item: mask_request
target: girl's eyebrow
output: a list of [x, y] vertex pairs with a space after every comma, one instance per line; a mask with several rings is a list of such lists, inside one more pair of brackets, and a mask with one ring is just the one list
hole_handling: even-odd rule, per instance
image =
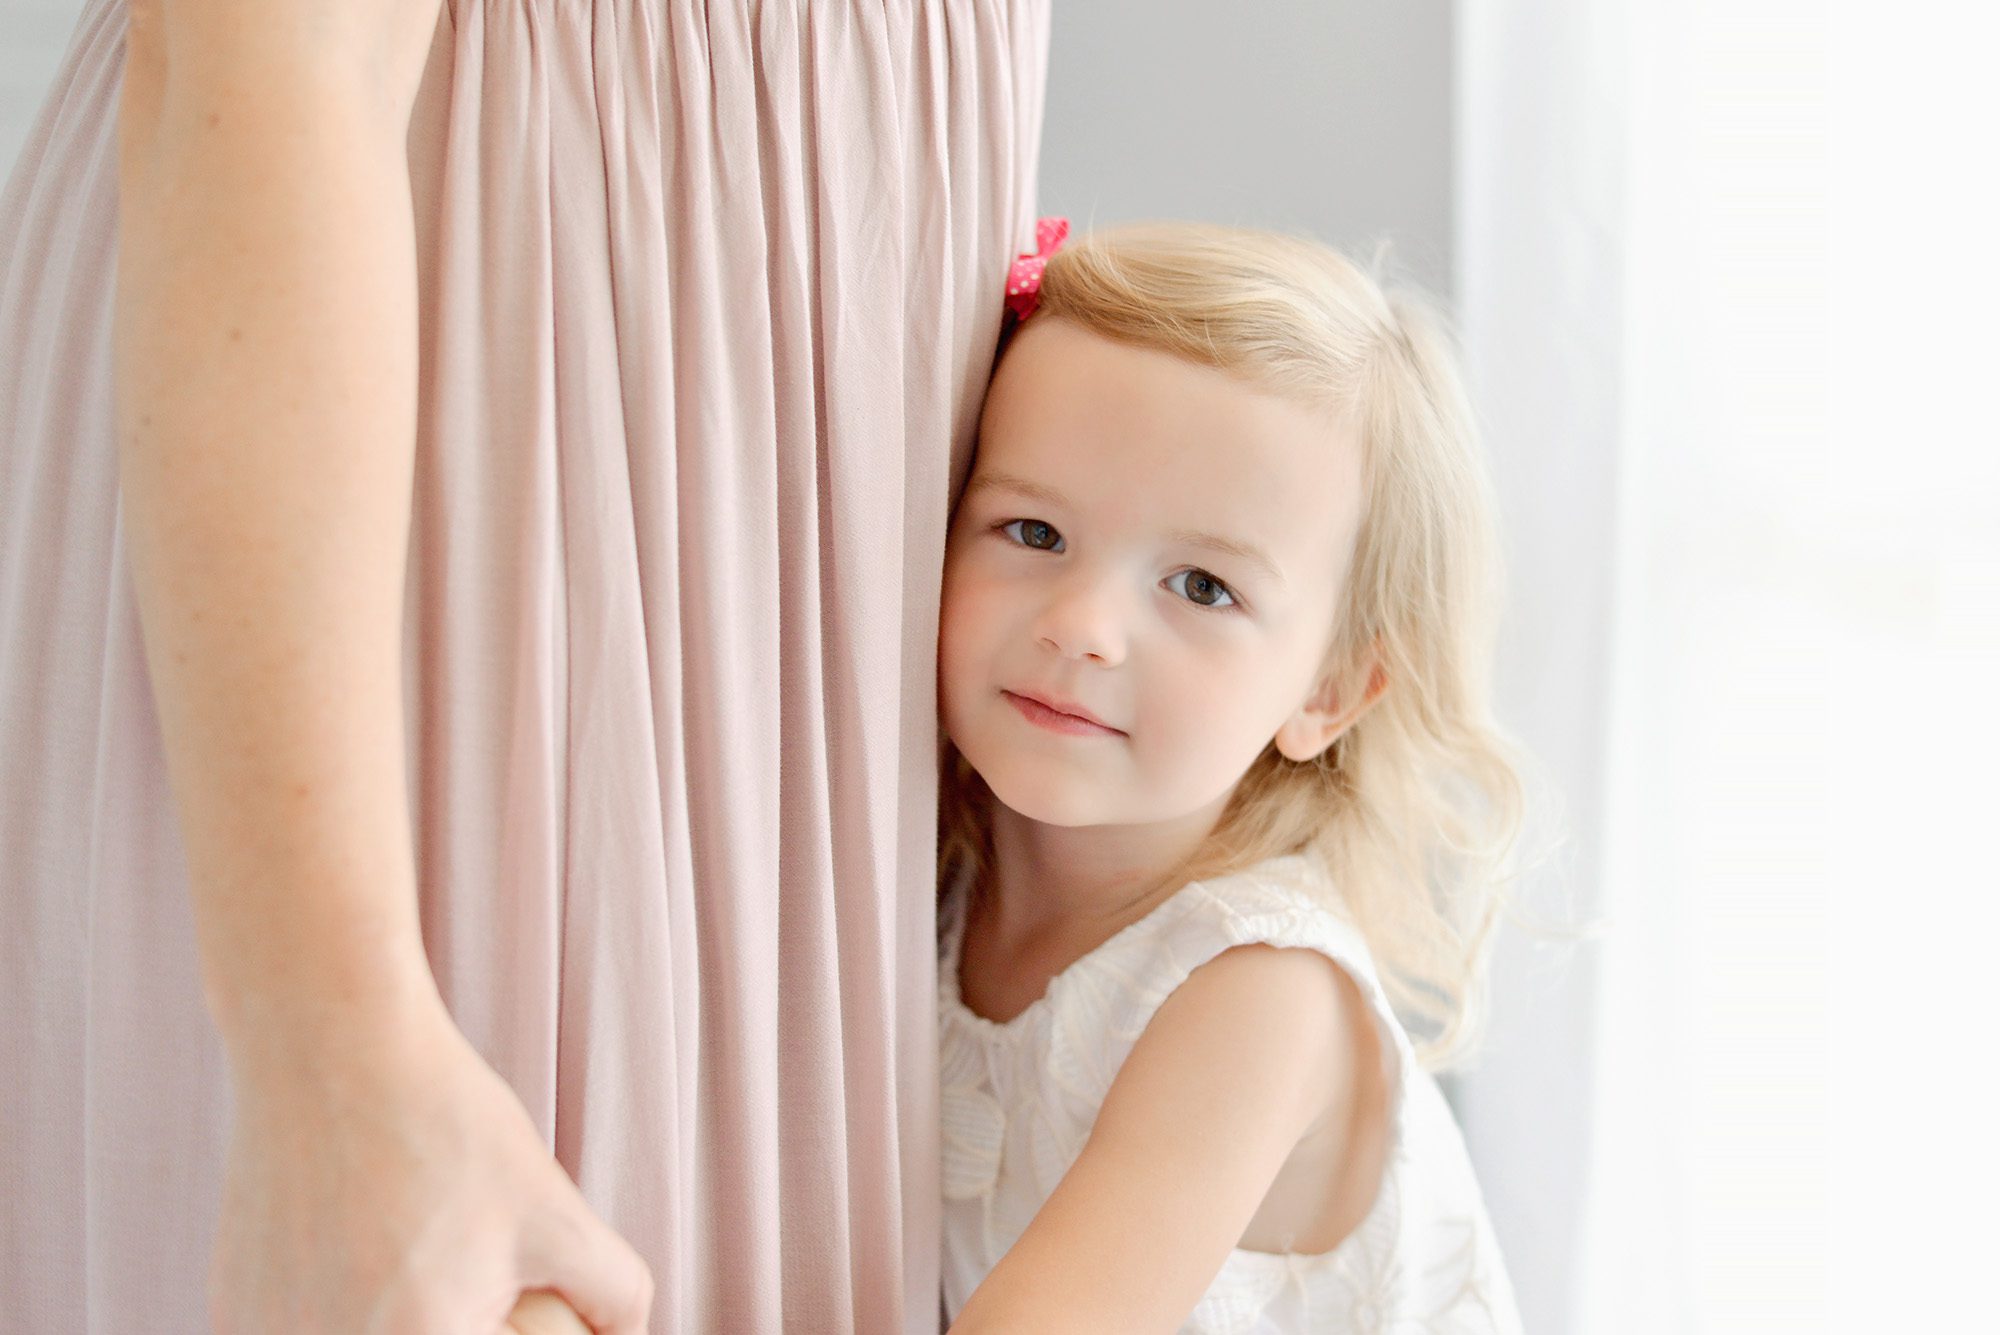
[[[1284, 584], [1285, 579], [1276, 562], [1262, 549], [1250, 543], [1219, 535], [1193, 530], [1178, 530], [1167, 535], [1170, 541], [1177, 544], [1201, 547], [1243, 560], [1277, 583]], [[1069, 509], [1069, 502], [1059, 491], [1046, 485], [1003, 472], [989, 471], [975, 478], [965, 489], [965, 497], [987, 490], [1004, 490], [1062, 509]]]
[[1274, 560], [1261, 549], [1251, 544], [1222, 536], [1191, 530], [1180, 530], [1167, 535], [1173, 543], [1202, 547], [1243, 560], [1278, 584], [1285, 583], [1284, 577]]
[[1003, 472], [993, 471], [979, 475], [965, 488], [965, 497], [987, 490], [1005, 490], [1061, 508], [1068, 508], [1068, 501], [1054, 488]]

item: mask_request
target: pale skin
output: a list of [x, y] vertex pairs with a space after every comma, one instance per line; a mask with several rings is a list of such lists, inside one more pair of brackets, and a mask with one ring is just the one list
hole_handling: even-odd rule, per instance
[[634, 1251], [590, 1211], [513, 1094], [451, 1023], [427, 966], [419, 930], [405, 778], [399, 642], [415, 431], [415, 261], [405, 137], [420, 75], [439, 20], [438, 0], [133, 0], [118, 131], [121, 214], [114, 373], [124, 528], [172, 788], [185, 844], [205, 995], [228, 1054], [236, 1104], [216, 1248], [207, 1283], [217, 1332], [642, 1332], [651, 1306], [652, 1278]]
[[[1362, 505], [1359, 453], [1333, 414], [1220, 372], [1037, 315], [1010, 345], [987, 396], [974, 470], [952, 522], [944, 581], [940, 683], [947, 733], [993, 791], [996, 874], [966, 922], [959, 986], [973, 1011], [1004, 1022], [1033, 1002], [1053, 976], [1172, 894], [1171, 868], [1213, 828], [1237, 780], [1268, 744], [1295, 761], [1319, 755], [1390, 687], [1372, 662], [1361, 699], [1341, 700], [1327, 655]], [[1230, 949], [1196, 970], [1162, 1005], [1116, 1075], [1082, 1152], [1028, 1227], [957, 1314], [952, 1332], [1171, 1332], [1180, 1326], [1233, 1248], [1314, 1253], [1332, 1250], [1368, 1212], [1386, 1162], [1387, 1091], [1374, 1024], [1353, 979], [1318, 952], [1253, 945]], [[1037, 726], [1009, 696], [1047, 693], [1088, 710], [1112, 731], [1077, 736]]]

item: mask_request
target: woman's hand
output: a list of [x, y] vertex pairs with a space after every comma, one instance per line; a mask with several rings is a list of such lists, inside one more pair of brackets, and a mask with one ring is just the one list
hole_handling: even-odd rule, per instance
[[[382, 1335], [495, 1335], [524, 1291], [547, 1290], [560, 1297], [597, 1331], [631, 1335], [645, 1330], [653, 1293], [650, 1273], [635, 1251], [595, 1216], [542, 1142], [513, 1092], [475, 1053], [439, 1007], [396, 1024], [364, 1022], [344, 1037], [235, 1052], [237, 1108], [210, 1284], [211, 1316], [218, 1334], [370, 1332]], [[540, 1298], [525, 1302], [513, 1328], [525, 1332], [565, 1332], [559, 1304]]]

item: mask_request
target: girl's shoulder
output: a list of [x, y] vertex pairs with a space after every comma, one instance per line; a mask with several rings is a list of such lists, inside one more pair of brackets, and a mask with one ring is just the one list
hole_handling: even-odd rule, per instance
[[1307, 853], [1295, 853], [1269, 859], [1233, 873], [1188, 884], [1168, 902], [1177, 902], [1181, 911], [1162, 924], [1170, 937], [1178, 932], [1194, 947], [1204, 936], [1234, 945], [1257, 941], [1308, 946], [1345, 957], [1372, 976], [1376, 969], [1365, 939], [1323, 863]]
[[[1190, 883], [1052, 978], [1039, 1000], [1005, 1023], [986, 1020], [967, 1011], [958, 992], [957, 970], [963, 903], [953, 894], [941, 905], [941, 981], [949, 1042], [978, 1048], [994, 1061], [1053, 1074], [1085, 1106], [1106, 1093], [1109, 1081], [1163, 1004], [1206, 966], [1206, 986], [1191, 989], [1180, 1008], [1206, 1003], [1205, 993], [1242, 995], [1263, 974], [1275, 991], [1294, 996], [1312, 984], [1300, 974], [1310, 972], [1291, 951], [1307, 950], [1332, 961], [1350, 983], [1374, 1029], [1388, 1085], [1399, 1092], [1414, 1061], [1409, 1039], [1388, 1001], [1365, 938], [1317, 857], [1292, 853], [1229, 874]], [[1281, 948], [1277, 951], [1238, 951], [1257, 945]], [[1235, 981], [1226, 989], [1217, 987], [1225, 973]]]
[[1189, 884], [1165, 905], [1152, 939], [1132, 942], [1133, 957], [1117, 962], [1149, 980], [1140, 1003], [1147, 1016], [1205, 966], [1228, 959], [1223, 966], [1239, 973], [1266, 972], [1276, 985], [1296, 984], [1300, 962], [1238, 947], [1261, 946], [1314, 953], [1331, 961], [1351, 986], [1374, 1030], [1389, 1087], [1400, 1092], [1405, 1074], [1416, 1065], [1412, 1044], [1387, 995], [1365, 936], [1319, 858], [1303, 853], [1277, 857], [1223, 877]]
[[1368, 941], [1321, 861], [1303, 852], [1272, 858], [1235, 873], [1189, 884], [1163, 904], [1155, 916], [1154, 931], [1132, 942], [1133, 964], [1170, 988], [1219, 955], [1240, 946], [1255, 945], [1312, 950], [1329, 958], [1350, 978], [1383, 1021], [1400, 1035], [1402, 1030], [1387, 1000]]

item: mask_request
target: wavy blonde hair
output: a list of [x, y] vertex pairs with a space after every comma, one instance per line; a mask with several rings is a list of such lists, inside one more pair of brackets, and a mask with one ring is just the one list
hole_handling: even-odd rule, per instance
[[[1468, 1051], [1483, 1025], [1486, 956], [1504, 897], [1505, 863], [1522, 821], [1523, 787], [1514, 746], [1490, 717], [1488, 682], [1497, 614], [1499, 562], [1491, 490], [1444, 321], [1418, 290], [1386, 286], [1333, 250], [1310, 239], [1268, 231], [1192, 223], [1146, 223], [1090, 233], [1055, 253], [1044, 272], [1037, 319], [1067, 320], [1104, 337], [1215, 367], [1307, 404], [1332, 408], [1360, 445], [1366, 498], [1328, 660], [1343, 701], [1357, 699], [1377, 666], [1388, 683], [1380, 698], [1318, 758], [1294, 763], [1269, 744], [1239, 780], [1212, 834], [1173, 874], [1180, 884], [1226, 874], [1283, 853], [1318, 853], [1329, 867], [1426, 1066], [1440, 1069]], [[982, 884], [993, 862], [990, 790], [947, 739], [942, 746], [939, 884], [966, 870]]]

